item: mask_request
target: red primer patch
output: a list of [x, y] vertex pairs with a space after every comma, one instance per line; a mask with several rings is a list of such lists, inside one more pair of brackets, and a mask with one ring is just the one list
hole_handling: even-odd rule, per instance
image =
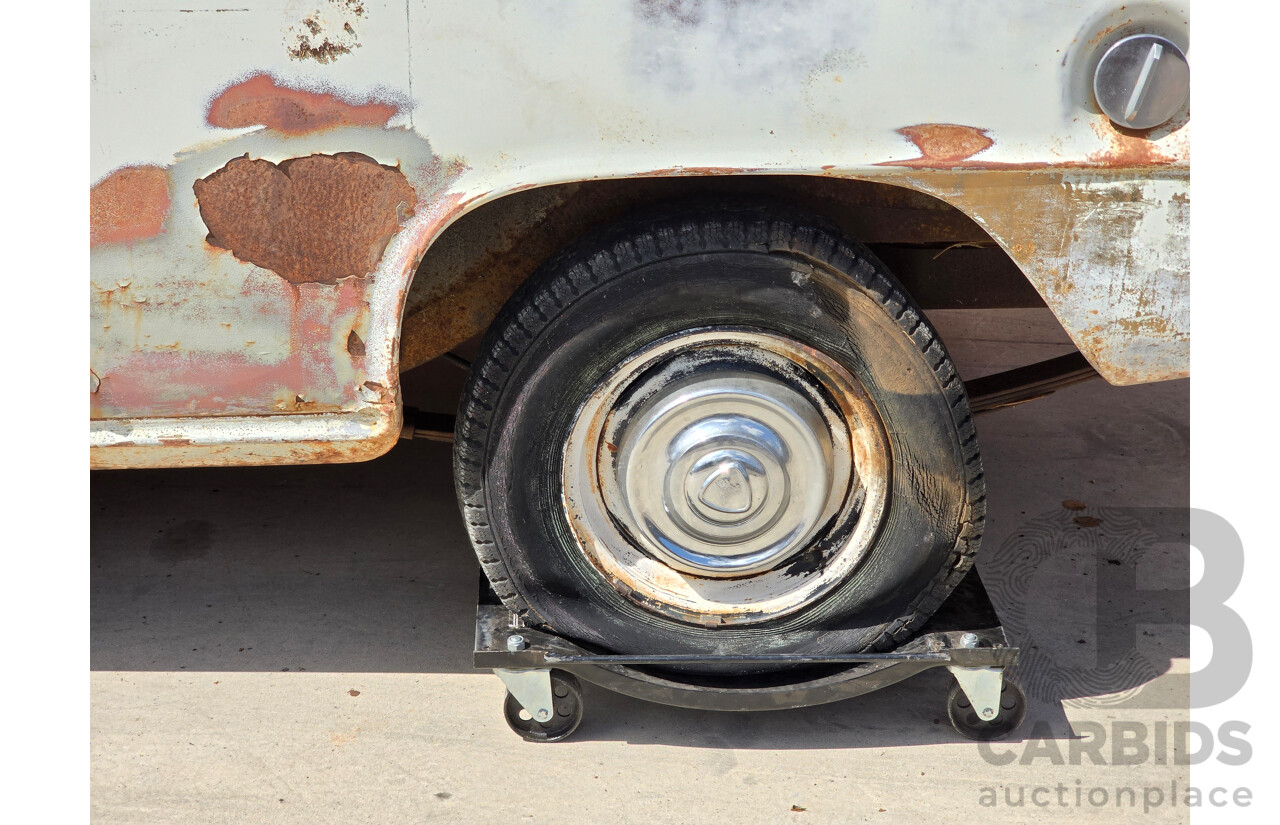
[[168, 171], [158, 166], [132, 166], [117, 170], [92, 187], [90, 194], [90, 236], [91, 248], [101, 244], [130, 243], [160, 235], [171, 205]]
[[225, 89], [211, 101], [206, 120], [212, 126], [226, 128], [242, 128], [260, 125], [287, 134], [296, 135], [349, 126], [371, 126], [384, 127], [398, 111], [398, 105], [380, 101], [356, 104], [345, 101], [330, 93], [306, 91], [282, 86], [268, 74], [260, 73]]

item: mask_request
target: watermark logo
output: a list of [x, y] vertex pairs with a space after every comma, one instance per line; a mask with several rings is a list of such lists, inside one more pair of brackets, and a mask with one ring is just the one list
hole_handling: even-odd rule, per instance
[[[1208, 707], [1230, 700], [1246, 683], [1252, 667], [1252, 638], [1242, 619], [1227, 603], [1244, 577], [1244, 551], [1239, 535], [1225, 519], [1208, 511], [1185, 508], [1093, 508], [1066, 500], [1060, 510], [1032, 519], [983, 560], [984, 580], [1012, 642], [1022, 650], [1015, 678], [1029, 695], [1049, 702], [1066, 701], [1122, 708], [1190, 709]], [[1253, 757], [1249, 723], [1232, 719], [1213, 729], [1199, 721], [1074, 721], [1069, 735], [1056, 735], [1049, 721], [1037, 721], [1023, 742], [979, 742], [979, 755], [989, 766], [1041, 766], [1054, 768], [1057, 777], [1076, 767], [1191, 766], [1211, 761], [1241, 767]], [[1052, 785], [990, 785], [980, 789], [980, 807], [1142, 809], [1250, 807], [1254, 799], [1251, 787], [1195, 787], [1186, 780], [1186, 771], [1173, 771], [1169, 779], [1149, 784], [1108, 784], [1082, 779], [1063, 780]], [[1192, 673], [1171, 673], [1172, 659], [1190, 657], [1190, 628], [1193, 622], [1207, 634], [1213, 646], [1209, 662]], [[1203, 555], [1203, 575], [1191, 586], [1191, 546]], [[1148, 689], [1159, 676], [1159, 690]]]
[[1027, 740], [1019, 744], [979, 743], [978, 750], [983, 760], [992, 766], [1023, 765], [1081, 766], [1086, 765], [1130, 767], [1145, 764], [1170, 765], [1196, 765], [1213, 759], [1225, 765], [1238, 766], [1245, 764], [1252, 758], [1252, 746], [1247, 737], [1251, 725], [1239, 720], [1224, 721], [1215, 731], [1200, 721], [1181, 721], [1145, 723], [1136, 721], [1114, 721], [1108, 724], [1085, 721], [1073, 724], [1074, 736], [1064, 739], [1055, 738], [1047, 722], [1035, 723]]
[[[1244, 576], [1244, 553], [1239, 535], [1224, 518], [1207, 511], [1189, 508], [1093, 508], [1067, 500], [1061, 509], [1030, 520], [1000, 546], [987, 554], [982, 567], [992, 573], [984, 578], [1013, 643], [1023, 649], [1016, 676], [1027, 694], [1043, 700], [1079, 700], [1122, 707], [1207, 707], [1229, 700], [1246, 682], [1252, 665], [1251, 635], [1240, 616], [1226, 604]], [[1158, 696], [1142, 688], [1169, 670], [1171, 658], [1189, 656], [1189, 628], [1193, 620], [1212, 638], [1213, 657], [1205, 667], [1191, 674], [1170, 675]], [[1190, 586], [1190, 546], [1196, 546], [1204, 558], [1204, 574], [1194, 586]]]
[[1031, 785], [987, 786], [980, 791], [979, 806], [986, 808], [1082, 808], [1141, 809], [1144, 814], [1163, 809], [1182, 808], [1201, 808], [1250, 807], [1253, 800], [1253, 790], [1243, 786], [1232, 788], [1217, 786], [1205, 789], [1172, 780], [1166, 785], [1149, 785], [1141, 787], [1126, 785], [1086, 785], [1083, 780], [1077, 779], [1071, 784], [1061, 782], [1051, 785]]

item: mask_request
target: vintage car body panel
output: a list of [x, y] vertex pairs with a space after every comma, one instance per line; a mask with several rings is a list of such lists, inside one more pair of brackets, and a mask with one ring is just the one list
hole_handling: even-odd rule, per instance
[[1087, 76], [1099, 49], [1128, 31], [1158, 31], [1187, 49], [1187, 9], [1179, 4], [979, 2], [621, 2], [538, 3], [359, 0], [243, 1], [235, 9], [163, 8], [133, 0], [103, 0], [92, 10], [91, 271], [91, 458], [100, 467], [349, 461], [379, 456], [399, 436], [398, 335], [409, 284], [425, 250], [459, 215], [503, 194], [556, 183], [657, 175], [806, 174], [881, 181], [935, 195], [975, 219], [1021, 268], [1089, 360], [1113, 384], [1137, 383], [1187, 375], [1189, 358], [1189, 114], [1142, 135], [1116, 130], [1088, 99]]

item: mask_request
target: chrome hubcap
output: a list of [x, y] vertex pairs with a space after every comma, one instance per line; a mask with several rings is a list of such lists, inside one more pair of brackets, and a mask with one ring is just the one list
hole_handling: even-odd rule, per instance
[[[564, 452], [564, 502], [567, 519], [583, 552], [617, 590], [644, 607], [692, 621], [728, 624], [772, 619], [814, 601], [850, 574], [873, 538], [885, 510], [889, 464], [886, 438], [871, 400], [843, 367], [815, 350], [777, 334], [742, 328], [708, 328], [671, 336], [635, 354], [601, 382], [579, 409]], [[804, 565], [790, 564], [805, 553]]]
[[833, 515], [847, 492], [851, 468], [846, 432], [834, 410], [820, 408], [820, 393], [805, 394], [780, 376], [736, 368], [746, 358], [784, 368], [771, 353], [743, 353], [739, 347], [721, 345], [674, 357], [664, 368], [639, 379], [632, 394], [644, 401], [624, 407], [610, 422], [619, 448], [602, 493], [607, 511], [647, 550], [676, 568], [705, 575], [742, 575], [769, 568], [804, 546], [825, 520]]

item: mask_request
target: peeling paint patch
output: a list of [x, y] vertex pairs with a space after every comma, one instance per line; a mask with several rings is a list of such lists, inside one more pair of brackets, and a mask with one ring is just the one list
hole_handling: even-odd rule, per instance
[[277, 296], [289, 328], [285, 350], [249, 346], [240, 351], [215, 353], [185, 349], [137, 349], [114, 365], [94, 398], [99, 417], [120, 418], [123, 412], [141, 409], [154, 413], [154, 417], [343, 411], [358, 402], [356, 387], [368, 378], [361, 369], [353, 369], [350, 357], [343, 353], [349, 327], [334, 320], [355, 317], [365, 305], [370, 279], [345, 279], [334, 285], [289, 285], [270, 275], [260, 275], [265, 289]]
[[298, 44], [289, 50], [290, 57], [297, 60], [312, 59], [322, 63], [332, 62], [342, 55], [351, 53], [352, 49], [361, 47], [358, 42], [353, 42], [349, 45], [340, 41], [335, 42], [326, 37], [320, 42], [313, 44], [308, 36], [304, 34], [298, 36]]
[[357, 390], [358, 394], [365, 403], [382, 404], [394, 404], [396, 399], [395, 394], [382, 384], [378, 382], [366, 381]]
[[130, 243], [160, 235], [170, 210], [169, 179], [167, 170], [158, 166], [135, 166], [122, 168], [107, 176], [92, 188], [90, 194], [90, 247], [114, 243]]
[[995, 145], [994, 141], [985, 130], [976, 127], [952, 124], [921, 124], [901, 128], [896, 131], [911, 141], [921, 154], [919, 158], [895, 162], [897, 166], [932, 168], [954, 166]]
[[290, 58], [297, 60], [314, 60], [320, 63], [329, 63], [361, 46], [353, 24], [365, 16], [364, 4], [358, 0], [330, 0], [327, 12], [318, 9], [303, 18], [300, 24], [290, 27], [287, 37], [295, 44], [287, 49]]
[[292, 284], [334, 282], [341, 278], [366, 276], [375, 270], [387, 245], [417, 205], [417, 195], [401, 171], [355, 152], [332, 155], [317, 154], [276, 163], [246, 156], [229, 161], [223, 168], [193, 183], [201, 216], [209, 230], [208, 244], [229, 250], [236, 258], [274, 272]]
[[292, 135], [305, 134], [338, 127], [357, 126], [384, 127], [399, 110], [399, 105], [384, 101], [348, 102], [331, 93], [302, 90], [281, 85], [270, 74], [260, 73], [227, 88], [212, 99], [205, 119], [210, 125], [225, 128], [243, 128], [261, 125], [273, 130]]

